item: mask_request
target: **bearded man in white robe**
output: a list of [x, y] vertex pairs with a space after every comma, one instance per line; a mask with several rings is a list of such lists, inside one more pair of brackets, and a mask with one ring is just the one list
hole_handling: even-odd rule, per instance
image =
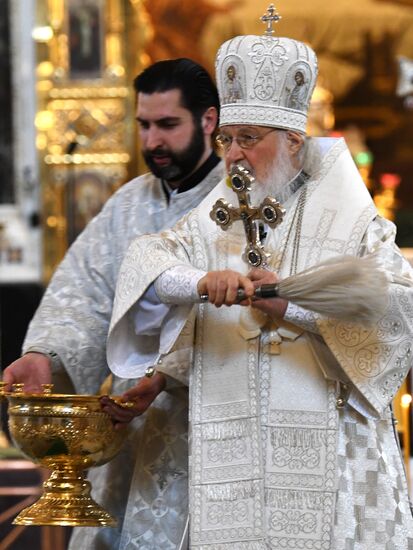
[[[390, 404], [412, 364], [413, 272], [394, 243], [395, 229], [392, 223], [380, 217], [342, 139], [304, 137], [309, 95], [301, 110], [288, 108], [290, 83], [298, 67], [305, 67], [310, 80], [309, 96], [316, 83], [317, 63], [314, 52], [302, 43], [284, 38], [239, 36], [223, 44], [215, 60], [221, 103], [220, 143], [224, 150], [227, 170], [246, 168], [256, 179], [249, 196], [256, 207], [268, 195], [282, 203], [285, 213], [283, 222], [274, 228], [264, 222], [258, 247], [265, 251], [261, 265], [251, 256], [252, 269], [245, 262], [246, 235], [240, 220], [223, 230], [210, 215], [219, 199], [232, 208], [237, 197], [225, 179], [172, 229], [158, 235], [142, 236], [132, 243], [120, 270], [108, 343], [108, 363], [113, 372], [122, 377], [165, 376], [190, 387], [189, 516], [189, 549], [194, 550], [266, 550], [273, 548], [336, 550], [407, 550], [413, 548], [413, 524], [404, 469]], [[345, 322], [337, 317], [318, 314], [280, 298], [237, 301], [238, 288], [251, 298], [257, 285], [276, 282], [339, 255], [365, 257], [373, 253], [379, 259], [390, 283], [388, 289], [377, 288], [377, 293], [388, 292], [386, 306], [375, 323], [367, 324], [356, 317]], [[245, 101], [236, 105], [224, 102], [225, 65], [237, 63], [237, 73], [244, 76]], [[134, 387], [123, 396], [133, 401], [139, 393]], [[109, 404], [107, 410], [116, 417], [118, 408]], [[190, 369], [186, 359], [193, 349], [193, 360]], [[199, 304], [201, 294], [208, 297], [208, 304]]]
[[[137, 93], [137, 116], [143, 155], [151, 171], [125, 184], [105, 205], [101, 213], [90, 223], [72, 246], [56, 272], [31, 323], [23, 347], [24, 355], [5, 370], [3, 380], [9, 383], [24, 382], [26, 391], [41, 391], [41, 384], [50, 382], [52, 375], [56, 392], [96, 394], [109, 373], [105, 357], [106, 341], [111, 314], [117, 276], [121, 261], [130, 243], [136, 236], [171, 226], [184, 214], [199, 203], [222, 178], [223, 164], [212, 148], [211, 137], [217, 125], [219, 106], [218, 94], [212, 79], [202, 67], [187, 58], [160, 62], [151, 66], [136, 78], [134, 85]], [[147, 416], [132, 422], [127, 441], [119, 455], [110, 464], [91, 470], [92, 497], [118, 520], [118, 528], [77, 528], [71, 537], [70, 548], [109, 550], [141, 548], [171, 549], [177, 547], [184, 531], [186, 513], [165, 517], [159, 503], [163, 498], [187, 500], [187, 391], [170, 385], [156, 400]], [[141, 397], [140, 412], [144, 411], [164, 387], [155, 376]], [[115, 377], [110, 392], [119, 395], [136, 382]], [[143, 511], [142, 522], [124, 514], [129, 501], [129, 507], [137, 503]], [[144, 443], [147, 432], [153, 444]], [[145, 457], [140, 451], [146, 446]]]

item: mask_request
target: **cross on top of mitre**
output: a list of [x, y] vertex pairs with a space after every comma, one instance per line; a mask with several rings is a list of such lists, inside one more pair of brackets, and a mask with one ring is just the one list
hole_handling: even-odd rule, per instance
[[268, 36], [270, 36], [274, 33], [273, 24], [278, 22], [281, 18], [282, 17], [278, 14], [274, 4], [270, 4], [268, 8], [266, 13], [260, 18], [262, 22], [266, 24], [268, 26], [267, 27], [264, 34]]

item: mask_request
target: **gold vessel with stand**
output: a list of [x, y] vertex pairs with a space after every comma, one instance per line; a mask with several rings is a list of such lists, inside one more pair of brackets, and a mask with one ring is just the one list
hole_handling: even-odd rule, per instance
[[20, 512], [13, 522], [18, 525], [112, 526], [116, 526], [116, 520], [90, 497], [91, 485], [85, 478], [85, 470], [108, 462], [119, 452], [128, 430], [116, 430], [109, 415], [102, 411], [98, 395], [69, 395], [52, 393], [52, 385], [44, 385], [44, 390], [42, 394], [25, 393], [22, 384], [14, 384], [12, 393], [4, 391], [5, 384], [1, 382], [0, 395], [8, 399], [9, 430], [14, 444], [32, 461], [51, 471], [51, 476], [43, 483], [43, 494], [34, 504]]

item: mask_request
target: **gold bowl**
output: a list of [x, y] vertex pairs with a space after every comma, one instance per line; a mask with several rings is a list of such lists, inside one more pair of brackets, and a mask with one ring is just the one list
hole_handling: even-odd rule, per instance
[[113, 526], [117, 521], [90, 497], [91, 483], [85, 479], [85, 470], [106, 463], [116, 455], [122, 446], [127, 430], [115, 430], [110, 416], [101, 410], [99, 396], [95, 395], [68, 395], [51, 393], [51, 385], [44, 385], [44, 394], [34, 394], [24, 393], [22, 384], [14, 384], [12, 392], [0, 391], [8, 400], [9, 430], [14, 444], [32, 461], [51, 471], [51, 476], [43, 483], [43, 494], [34, 504], [20, 512], [13, 522], [19, 525]]

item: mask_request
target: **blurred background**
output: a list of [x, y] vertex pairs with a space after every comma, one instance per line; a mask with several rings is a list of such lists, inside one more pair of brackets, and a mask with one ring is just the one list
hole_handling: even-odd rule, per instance
[[[125, 182], [146, 170], [141, 158], [134, 120], [135, 99], [132, 86], [133, 78], [151, 62], [173, 57], [190, 57], [205, 65], [213, 75], [215, 53], [221, 43], [237, 34], [262, 34], [265, 26], [258, 20], [268, 7], [268, 0], [0, 0], [0, 66], [3, 84], [0, 89], [0, 365], [2, 369], [19, 356], [24, 333], [50, 277], [68, 247], [91, 218], [97, 214], [108, 197]], [[281, 0], [275, 5], [282, 18], [275, 33], [308, 42], [319, 56], [320, 78], [312, 100], [308, 132], [313, 135], [344, 136], [366, 185], [382, 215], [396, 222], [399, 245], [413, 262], [413, 0], [346, 0], [324, 1]], [[17, 456], [8, 443], [6, 415], [3, 404], [0, 440], [0, 550], [25, 548], [58, 550], [66, 547], [67, 532], [58, 528], [29, 528], [30, 536], [36, 535], [36, 542], [27, 543], [25, 528], [12, 528], [10, 521], [38, 489], [42, 473]], [[394, 403], [400, 437], [408, 472], [411, 458], [411, 380], [409, 376]]]

